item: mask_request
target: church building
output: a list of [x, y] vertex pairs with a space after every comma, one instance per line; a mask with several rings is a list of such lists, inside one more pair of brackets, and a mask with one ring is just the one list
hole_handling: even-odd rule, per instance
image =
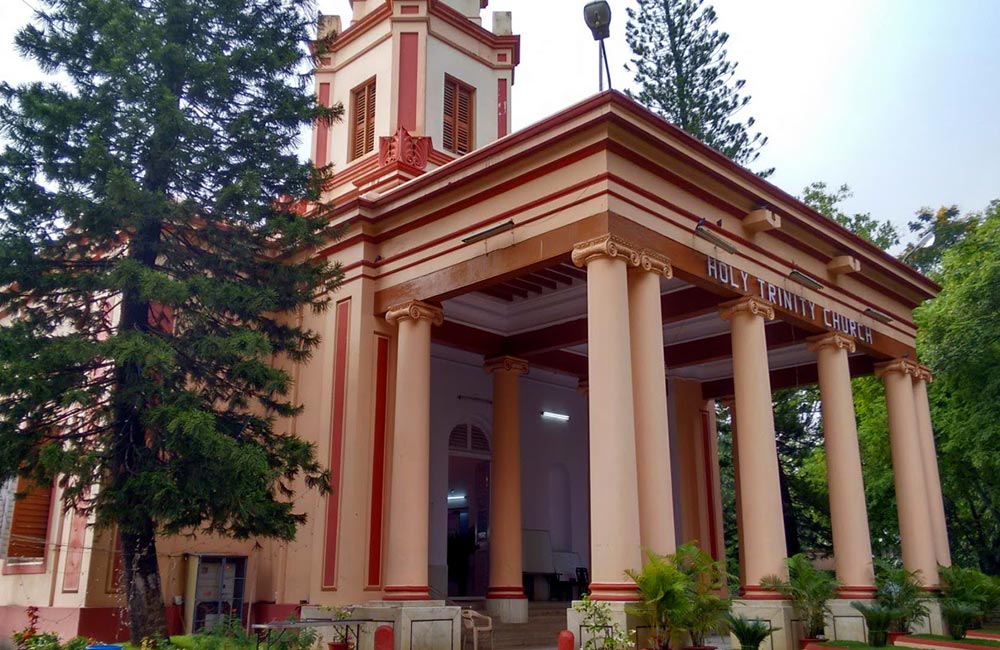
[[[312, 154], [316, 165], [335, 164], [327, 195], [342, 236], [313, 253], [342, 263], [344, 278], [327, 313], [301, 316], [323, 339], [309, 364], [291, 368], [302, 413], [284, 427], [313, 442], [333, 473], [329, 496], [303, 490], [295, 504], [310, 517], [293, 543], [176, 537], [159, 542], [165, 601], [174, 630], [199, 630], [225, 614], [240, 613], [255, 622], [324, 615], [324, 606], [359, 605], [353, 616], [394, 625], [397, 649], [459, 648], [460, 605], [478, 597], [498, 624], [528, 621], [533, 601], [578, 599], [585, 590], [625, 621], [624, 604], [639, 598], [625, 571], [641, 569], [644, 548], [663, 554], [692, 539], [718, 559], [725, 559], [716, 423], [720, 404], [732, 417], [740, 556], [737, 610], [780, 626], [769, 650], [791, 650], [798, 633], [786, 600], [760, 586], [764, 576], [785, 574], [786, 549], [772, 402], [774, 389], [820, 385], [836, 574], [841, 584], [829, 634], [864, 639], [864, 622], [848, 603], [874, 595], [874, 571], [850, 379], [873, 374], [884, 382], [904, 564], [933, 588], [950, 557], [927, 392], [932, 372], [916, 358], [913, 310], [940, 290], [934, 282], [617, 92], [603, 92], [515, 133], [510, 128], [520, 44], [508, 12], [494, 12], [490, 31], [481, 26], [488, 0], [352, 0], [352, 17], [320, 17], [320, 31], [339, 35], [320, 60], [314, 84], [321, 102], [344, 104], [345, 120], [313, 129]], [[40, 628], [102, 639], [123, 638], [120, 558], [113, 531], [95, 531], [83, 516], [61, 512], [58, 486], [13, 502], [13, 483], [0, 495], [3, 553], [0, 581], [0, 633], [22, 629], [27, 605], [39, 607]], [[570, 611], [565, 624], [579, 636], [579, 622]]]

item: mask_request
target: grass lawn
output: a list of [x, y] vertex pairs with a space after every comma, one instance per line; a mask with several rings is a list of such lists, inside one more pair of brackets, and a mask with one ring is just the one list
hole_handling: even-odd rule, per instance
[[1000, 642], [986, 639], [969, 638], [965, 638], [958, 640], [953, 639], [949, 636], [939, 635], [911, 635], [914, 639], [937, 640], [964, 643], [974, 645], [980, 645], [995, 648], [1000, 648]]
[[890, 646], [885, 646], [882, 648], [877, 648], [863, 642], [847, 640], [833, 640], [822, 643], [822, 645], [838, 648], [844, 648], [872, 650], [882, 650]]
[[[170, 642], [180, 650], [195, 650], [195, 639], [197, 635], [176, 635], [169, 638]], [[223, 650], [240, 650], [245, 647], [239, 645], [234, 642], [227, 642], [222, 646]], [[123, 650], [140, 650], [140, 648], [128, 642], [121, 643]]]

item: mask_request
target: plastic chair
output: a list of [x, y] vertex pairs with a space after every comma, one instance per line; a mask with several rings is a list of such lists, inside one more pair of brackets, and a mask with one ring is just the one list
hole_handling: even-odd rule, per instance
[[463, 631], [467, 633], [463, 635], [463, 648], [465, 647], [466, 639], [471, 636], [473, 644], [473, 650], [478, 650], [479, 635], [482, 633], [488, 633], [490, 644], [490, 650], [494, 649], [493, 626], [491, 617], [481, 614], [473, 610], [467, 609], [461, 612], [462, 617]]

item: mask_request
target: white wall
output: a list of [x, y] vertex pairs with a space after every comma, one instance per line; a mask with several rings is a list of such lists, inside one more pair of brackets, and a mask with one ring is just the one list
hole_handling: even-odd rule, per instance
[[[576, 551], [589, 567], [589, 491], [587, 401], [575, 390], [576, 380], [533, 368], [521, 381], [521, 444], [522, 528], [550, 530], [554, 523], [557, 529], [553, 542], [554, 550]], [[491, 435], [492, 406], [486, 402], [457, 398], [461, 395], [492, 399], [492, 380], [482, 369], [482, 357], [434, 345], [432, 352], [430, 522], [430, 558], [432, 588], [437, 598], [446, 587], [447, 542], [448, 434], [458, 424], [472, 421]], [[570, 511], [552, 523], [550, 513], [568, 493]], [[544, 410], [568, 414], [571, 419], [566, 423], [543, 420], [540, 413]], [[568, 491], [563, 481], [560, 476], [568, 479]]]
[[475, 88], [474, 149], [478, 149], [497, 139], [498, 80], [502, 74], [430, 35], [427, 40], [427, 58], [425, 120], [427, 134], [431, 136], [434, 148], [443, 149], [443, 99], [445, 74], [449, 75]]

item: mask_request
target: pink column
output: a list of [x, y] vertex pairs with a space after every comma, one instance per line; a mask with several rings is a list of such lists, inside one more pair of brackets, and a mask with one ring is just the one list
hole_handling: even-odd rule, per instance
[[810, 338], [810, 347], [817, 355], [822, 414], [836, 574], [841, 586], [837, 589], [842, 598], [872, 598], [875, 592], [874, 570], [860, 453], [858, 441], [848, 358], [848, 354], [855, 351], [854, 341], [844, 335], [833, 333]]
[[672, 554], [676, 548], [667, 407], [667, 394], [663, 348], [663, 323], [661, 307], [660, 277], [673, 277], [668, 258], [644, 251], [641, 255], [641, 265], [628, 273], [629, 326], [631, 337], [632, 384], [635, 424], [640, 542], [642, 547], [661, 554]]
[[385, 600], [426, 600], [430, 599], [428, 581], [430, 414], [430, 360], [431, 326], [444, 322], [441, 308], [421, 302], [411, 302], [388, 309], [386, 320], [398, 324], [394, 430], [391, 467]]
[[631, 601], [640, 599], [635, 584], [625, 577], [625, 571], [641, 569], [635, 437], [630, 341], [627, 266], [639, 263], [638, 253], [625, 242], [609, 235], [576, 245], [572, 256], [574, 263], [587, 268], [588, 324], [588, 360], [590, 440], [589, 444], [591, 487], [591, 597], [596, 600]]
[[509, 356], [504, 356], [487, 360], [485, 370], [493, 376], [493, 433], [490, 529], [488, 607], [491, 615], [497, 616], [504, 622], [526, 622], [528, 613], [526, 597], [522, 585], [522, 535], [519, 425], [520, 419], [519, 377], [528, 372], [528, 362]]
[[761, 579], [769, 575], [787, 576], [785, 538], [781, 496], [765, 332], [765, 319], [774, 319], [773, 308], [759, 299], [746, 297], [720, 305], [721, 316], [732, 323], [732, 353], [736, 410], [739, 415], [739, 434], [735, 439], [738, 447], [743, 531], [745, 544], [744, 567], [745, 582], [742, 591], [746, 598], [779, 598], [777, 594], [760, 588]]
[[946, 522], [935, 443], [932, 425], [927, 386], [933, 379], [929, 368], [921, 365], [918, 372], [913, 377], [914, 399], [918, 424], [923, 466], [935, 546], [935, 552], [938, 565], [951, 566], [950, 547]]
[[876, 375], [884, 380], [900, 534], [904, 566], [910, 571], [919, 571], [926, 588], [935, 588], [938, 584], [937, 559], [927, 495], [912, 379], [920, 370], [915, 363], [905, 358], [875, 365]]

